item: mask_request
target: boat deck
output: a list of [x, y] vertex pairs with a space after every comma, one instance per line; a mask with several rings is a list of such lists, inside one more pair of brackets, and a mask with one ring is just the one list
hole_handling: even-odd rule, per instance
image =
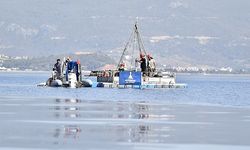
[[102, 85], [101, 86], [97, 86], [97, 87], [104, 88], [118, 88], [122, 89], [126, 88], [141, 89], [147, 89], [162, 88], [187, 88], [187, 84], [150, 84], [134, 85], [122, 85], [111, 83], [102, 83]]

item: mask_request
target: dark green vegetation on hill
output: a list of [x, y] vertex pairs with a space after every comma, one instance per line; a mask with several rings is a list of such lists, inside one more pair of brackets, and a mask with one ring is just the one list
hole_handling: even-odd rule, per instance
[[75, 55], [77, 54], [61, 55], [54, 55], [38, 57], [30, 58], [26, 59], [22, 59], [18, 60], [12, 59], [4, 61], [2, 65], [7, 68], [18, 68], [21, 70], [30, 69], [39, 71], [42, 70], [46, 71], [47, 70], [52, 70], [53, 66], [56, 62], [56, 61], [59, 57], [62, 61], [65, 56], [66, 59], [68, 55], [69, 56], [75, 61], [79, 59], [82, 65], [83, 69], [88, 70], [93, 70], [102, 67], [107, 64], [115, 64], [115, 61], [110, 57], [104, 54], [98, 53], [91, 53], [93, 54]]

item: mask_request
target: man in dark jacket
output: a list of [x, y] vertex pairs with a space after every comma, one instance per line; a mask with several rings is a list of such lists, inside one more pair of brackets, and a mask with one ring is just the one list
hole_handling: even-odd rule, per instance
[[148, 69], [148, 64], [147, 59], [146, 59], [144, 54], [140, 54], [140, 61], [141, 65], [139, 66], [141, 66], [141, 70], [144, 76], [147, 75]]
[[60, 59], [57, 59], [57, 61], [54, 65], [54, 66], [53, 70], [56, 71], [56, 77], [57, 79], [61, 79], [62, 69]]

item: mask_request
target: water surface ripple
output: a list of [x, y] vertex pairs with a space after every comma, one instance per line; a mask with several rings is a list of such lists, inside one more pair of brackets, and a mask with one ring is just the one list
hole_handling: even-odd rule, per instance
[[239, 76], [217, 75], [210, 76], [196, 75], [192, 76], [188, 75], [180, 75], [177, 81], [188, 83], [188, 88], [182, 89], [150, 89], [144, 90], [122, 89], [99, 89], [95, 88], [79, 89], [54, 88], [36, 87], [36, 84], [46, 79], [49, 73], [0, 73], [0, 149], [10, 149], [14, 150], [29, 149], [93, 149], [97, 150], [102, 149], [153, 149], [225, 149], [246, 150], [250, 148], [250, 106], [249, 98], [250, 80], [249, 76]]

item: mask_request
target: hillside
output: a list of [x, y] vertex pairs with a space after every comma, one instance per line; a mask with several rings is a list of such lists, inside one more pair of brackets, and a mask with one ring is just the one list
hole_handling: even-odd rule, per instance
[[18, 70], [24, 70], [28, 69], [36, 71], [39, 71], [44, 70], [42, 71], [52, 70], [53, 66], [56, 62], [56, 61], [59, 57], [62, 61], [65, 57], [69, 57], [68, 56], [72, 58], [72, 60], [80, 60], [81, 63], [84, 70], [92, 70], [100, 68], [106, 65], [107, 64], [114, 64], [116, 63], [113, 59], [106, 55], [101, 53], [85, 53], [83, 54], [72, 54], [58, 55], [54, 55], [37, 57], [33, 57], [22, 59], [12, 59], [14, 58], [7, 59], [2, 62], [2, 64], [0, 60], [0, 68], [1, 66], [1, 65], [6, 68], [18, 68]]
[[250, 68], [250, 27], [249, 23], [250, 19], [250, 1], [246, 0], [231, 1], [225, 0], [204, 0], [200, 1], [194, 0], [130, 0], [126, 1], [122, 0], [110, 0], [106, 1], [96, 0], [76, 0], [72, 1], [62, 0], [10, 0], [0, 0], [0, 53], [13, 56], [42, 56], [57, 55], [82, 51], [100, 52], [106, 53], [115, 60], [128, 39], [134, 22], [138, 16], [139, 23], [145, 46], [149, 53], [153, 54], [159, 63], [174, 66], [195, 66], [216, 67]]

